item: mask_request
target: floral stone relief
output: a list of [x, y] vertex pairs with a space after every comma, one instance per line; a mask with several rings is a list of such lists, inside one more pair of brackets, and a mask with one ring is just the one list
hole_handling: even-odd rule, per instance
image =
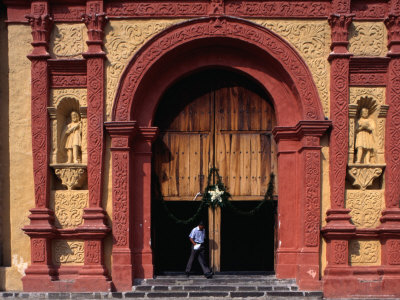
[[69, 241], [65, 240], [53, 240], [53, 262], [55, 265], [72, 264], [79, 265], [84, 263], [84, 241], [73, 240]]
[[352, 223], [358, 228], [374, 228], [380, 225], [380, 221], [381, 213], [384, 208], [384, 191], [378, 190], [367, 190], [363, 191], [359, 190], [346, 190], [346, 208], [351, 209], [350, 215]]
[[359, 266], [374, 265], [380, 265], [381, 263], [380, 256], [381, 258], [381, 246], [379, 241], [375, 240], [351, 240], [349, 243], [349, 263], [354, 266], [359, 265]]
[[107, 55], [106, 68], [106, 119], [110, 121], [112, 107], [118, 83], [121, 75], [129, 61], [140, 47], [153, 36], [167, 28], [184, 20], [177, 19], [175, 20], [110, 20], [107, 25], [106, 30], [104, 47]]
[[314, 21], [310, 20], [304, 21], [267, 20], [266, 20], [255, 20], [253, 21], [273, 31], [289, 42], [300, 54], [306, 62], [312, 74], [319, 93], [325, 115], [329, 117], [329, 63], [327, 59], [330, 52], [330, 27], [326, 21]]
[[57, 228], [74, 228], [82, 224], [83, 224], [83, 209], [87, 207], [88, 199], [88, 190], [60, 190], [58, 191], [53, 191], [51, 195], [51, 208], [54, 210], [56, 219], [55, 220], [55, 224]]
[[353, 22], [349, 29], [349, 52], [357, 56], [385, 56], [387, 52], [387, 46], [386, 37], [387, 35], [384, 23], [382, 22]]
[[50, 44], [50, 52], [53, 57], [58, 58], [77, 59], [82, 58], [82, 53], [86, 51], [87, 30], [85, 24], [81, 23], [77, 24], [68, 24], [63, 23], [59, 24], [55, 24], [52, 33]]

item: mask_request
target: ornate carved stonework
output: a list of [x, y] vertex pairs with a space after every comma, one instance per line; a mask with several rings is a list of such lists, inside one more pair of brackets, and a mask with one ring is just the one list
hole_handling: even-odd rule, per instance
[[32, 261], [36, 263], [41, 262], [45, 262], [45, 248], [46, 240], [44, 239], [32, 239], [31, 243], [32, 247], [31, 252], [32, 250], [31, 256], [32, 254]]
[[388, 263], [392, 265], [400, 265], [400, 240], [388, 240], [386, 243], [387, 249]]
[[379, 241], [375, 240], [350, 240], [349, 243], [349, 260], [350, 264], [354, 266], [358, 265], [367, 266], [380, 265], [381, 250], [381, 246]]
[[106, 99], [106, 116], [107, 120], [110, 120], [112, 107], [117, 87], [120, 77], [128, 62], [139, 48], [148, 40], [153, 36], [170, 26], [183, 20], [159, 20], [155, 21], [141, 20], [134, 20], [130, 21], [126, 20], [122, 21], [116, 20], [111, 20], [108, 25], [112, 30], [105, 38], [105, 48], [107, 53], [106, 70], [106, 84], [107, 88]]
[[80, 164], [52, 164], [51, 166], [55, 171], [55, 173], [60, 180], [62, 181], [62, 185], [66, 186], [68, 190], [72, 190], [78, 188], [82, 186], [86, 180], [87, 173], [86, 172], [86, 165]]
[[54, 209], [56, 219], [55, 220], [55, 224], [57, 228], [75, 228], [83, 223], [83, 209], [87, 207], [88, 201], [88, 191], [70, 191], [53, 191], [51, 196], [53, 201], [51, 202], [52, 206], [51, 208]]
[[381, 213], [384, 207], [384, 191], [378, 190], [365, 191], [347, 190], [346, 195], [346, 208], [351, 209], [350, 213], [353, 224], [358, 228], [375, 228], [380, 225], [380, 221]]
[[87, 107], [87, 89], [85, 88], [77, 88], [71, 89], [67, 88], [59, 89], [55, 88], [50, 90], [50, 102], [51, 106], [56, 107], [57, 107], [60, 102], [63, 98], [72, 98], [79, 99], [79, 105], [83, 107]]
[[65, 24], [56, 24], [52, 33], [50, 44], [50, 52], [54, 58], [60, 58], [68, 59], [77, 58], [82, 58], [82, 53], [87, 50], [86, 44], [87, 36], [86, 32], [85, 25], [81, 23], [79, 24]]
[[306, 62], [311, 71], [320, 96], [325, 115], [329, 117], [329, 76], [328, 72], [329, 68], [329, 63], [326, 58], [329, 54], [330, 38], [330, 29], [328, 24], [324, 21], [319, 21], [309, 20], [305, 21], [261, 20], [253, 20], [257, 23], [275, 32], [286, 40], [299, 51], [300, 54]]
[[386, 32], [384, 24], [381, 22], [354, 22], [349, 29], [349, 52], [357, 56], [385, 56], [387, 51]]
[[366, 188], [372, 184], [374, 179], [379, 177], [382, 173], [385, 166], [386, 165], [378, 165], [374, 164], [374, 165], [352, 164], [349, 164], [349, 174], [354, 180], [353, 185], [356, 186], [360, 187], [362, 191], [366, 190]]
[[332, 243], [333, 257], [333, 263], [337, 265], [344, 264], [348, 263], [347, 262], [347, 256], [348, 248], [347, 241], [341, 240], [332, 240], [331, 243]]
[[80, 265], [84, 263], [84, 241], [73, 240], [69, 241], [70, 240], [53, 240], [53, 263], [56, 265], [67, 265], [69, 264]]

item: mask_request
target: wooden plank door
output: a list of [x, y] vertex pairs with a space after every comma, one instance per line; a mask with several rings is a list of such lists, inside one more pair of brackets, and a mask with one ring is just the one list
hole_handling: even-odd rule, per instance
[[[275, 122], [273, 109], [265, 94], [256, 84], [245, 78], [225, 71], [209, 73], [192, 81], [187, 80], [166, 96], [166, 102], [160, 108], [157, 114], [158, 121], [155, 125], [160, 127], [161, 134], [154, 146], [154, 171], [157, 177], [161, 192], [165, 201], [192, 201], [197, 193], [204, 191], [210, 167], [216, 166], [234, 201], [262, 200], [267, 189], [271, 171], [277, 172], [275, 146], [271, 133]], [[214, 210], [209, 209], [209, 239], [210, 263], [214, 271], [220, 271], [221, 233], [221, 210], [218, 208]]]

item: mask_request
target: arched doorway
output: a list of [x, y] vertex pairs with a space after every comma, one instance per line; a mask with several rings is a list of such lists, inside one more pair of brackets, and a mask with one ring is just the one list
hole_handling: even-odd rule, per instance
[[176, 83], [165, 93], [155, 114], [154, 123], [160, 130], [159, 136], [153, 143], [152, 231], [152, 242], [154, 257], [155, 271], [159, 273], [166, 271], [183, 271], [190, 249], [187, 236], [193, 226], [200, 218], [208, 221], [210, 263], [214, 271], [273, 271], [274, 257], [274, 203], [266, 203], [252, 215], [243, 215], [232, 209], [209, 209], [193, 222], [187, 225], [177, 224], [169, 215], [174, 212], [183, 218], [187, 218], [194, 214], [199, 206], [201, 197], [195, 198], [197, 194], [205, 189], [210, 168], [217, 168], [236, 208], [243, 212], [249, 211], [260, 203], [266, 195], [271, 173], [277, 173], [276, 146], [272, 137], [272, 129], [276, 125], [275, 114], [268, 95], [257, 82], [237, 72], [214, 68], [201, 71], [186, 77]]
[[152, 278], [154, 271], [151, 232], [151, 217], [152, 145], [160, 129], [154, 125], [154, 117], [163, 94], [176, 82], [185, 76], [206, 68], [230, 68], [254, 78], [271, 96], [275, 112], [277, 125], [273, 131], [278, 148], [278, 190], [279, 198], [276, 261], [275, 273], [278, 278], [296, 278], [301, 288], [318, 288], [320, 269], [320, 209], [321, 189], [320, 172], [321, 154], [320, 138], [331, 125], [324, 118], [317, 90], [308, 67], [296, 51], [284, 40], [270, 31], [248, 21], [224, 16], [191, 20], [172, 26], [154, 37], [139, 50], [127, 67], [121, 79], [113, 108], [112, 121], [106, 124], [111, 140], [113, 179], [113, 260], [112, 269], [113, 283], [117, 290], [130, 290], [134, 278]]

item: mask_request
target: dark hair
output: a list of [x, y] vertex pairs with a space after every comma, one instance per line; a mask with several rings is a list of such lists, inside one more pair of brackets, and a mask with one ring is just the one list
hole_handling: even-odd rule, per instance
[[199, 226], [205, 226], [203, 221], [200, 221], [198, 225]]

